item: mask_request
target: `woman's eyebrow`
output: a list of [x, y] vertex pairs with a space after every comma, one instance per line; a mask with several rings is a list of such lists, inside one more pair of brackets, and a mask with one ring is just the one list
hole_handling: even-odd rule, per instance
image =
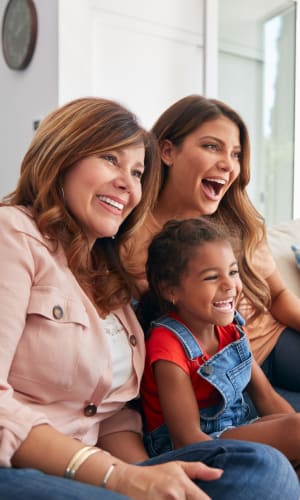
[[[199, 139], [204, 140], [213, 140], [219, 143], [224, 146], [225, 144], [225, 142], [221, 139], [215, 136], [211, 135], [207, 136], [204, 136]], [[235, 149], [237, 149], [241, 150], [242, 148], [240, 144], [238, 144], [232, 147]]]
[[[110, 151], [115, 154], [119, 154], [122, 160], [122, 157], [126, 156], [126, 151], [123, 149], [117, 149]], [[145, 167], [145, 166], [144, 162], [142, 162], [138, 161], [134, 163], [134, 166], [138, 166], [144, 169]]]

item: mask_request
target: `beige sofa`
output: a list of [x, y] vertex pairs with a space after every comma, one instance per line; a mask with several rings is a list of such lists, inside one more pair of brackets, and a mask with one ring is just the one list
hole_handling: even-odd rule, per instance
[[[297, 266], [294, 252], [291, 249], [291, 245], [294, 245], [300, 249], [300, 218], [286, 223], [270, 226], [267, 231], [268, 241], [278, 268], [288, 288], [293, 291], [296, 295], [300, 297], [300, 270]], [[293, 392], [277, 388], [277, 391], [290, 402], [295, 409], [300, 413], [300, 392]]]
[[296, 219], [286, 223], [272, 226], [269, 227], [267, 232], [269, 244], [279, 270], [289, 289], [291, 289], [294, 293], [300, 297], [300, 269], [297, 268], [296, 263], [295, 256], [291, 249], [291, 245], [295, 245], [300, 248], [300, 219]]

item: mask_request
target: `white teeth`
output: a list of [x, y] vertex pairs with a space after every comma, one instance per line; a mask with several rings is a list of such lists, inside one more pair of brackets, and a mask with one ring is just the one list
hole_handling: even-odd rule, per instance
[[213, 303], [214, 306], [220, 309], [225, 310], [231, 310], [233, 306], [233, 299], [229, 299], [231, 300], [218, 301]]
[[112, 199], [105, 196], [102, 196], [101, 195], [97, 196], [98, 199], [108, 204], [121, 211], [122, 210], [124, 209], [124, 204], [119, 203]]
[[204, 180], [211, 182], [212, 182], [218, 183], [223, 185], [227, 182], [223, 179], [207, 178]]

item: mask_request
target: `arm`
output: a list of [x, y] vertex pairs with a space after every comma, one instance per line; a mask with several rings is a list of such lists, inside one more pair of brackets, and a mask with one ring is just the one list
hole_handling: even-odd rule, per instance
[[[209, 480], [218, 479], [223, 471], [207, 467], [203, 464], [194, 462], [186, 463], [177, 461], [155, 466], [141, 467], [127, 464], [101, 450], [88, 458], [81, 466], [76, 474], [76, 480], [99, 486], [112, 462], [116, 465], [107, 483], [107, 488], [128, 496], [133, 499], [146, 500], [150, 498], [160, 499], [175, 498], [191, 498], [191, 500], [208, 500], [207, 495], [188, 478], [195, 479]], [[34, 427], [27, 438], [18, 449], [13, 458], [13, 465], [19, 467], [30, 467], [42, 470], [52, 475], [62, 476], [71, 458], [83, 445], [78, 441], [63, 435], [46, 425]], [[128, 441], [128, 446], [132, 445]]]
[[200, 422], [199, 409], [190, 378], [188, 374], [183, 369], [172, 362], [164, 360], [159, 360], [154, 363], [153, 367], [155, 379], [157, 384], [160, 402], [163, 414], [175, 447], [181, 447], [188, 444], [212, 439], [200, 430]]
[[[123, 431], [121, 432], [116, 432], [102, 436], [98, 439], [98, 446], [108, 451], [113, 455], [117, 456], [121, 459], [129, 463], [141, 462], [149, 458], [147, 454], [141, 438], [140, 434], [138, 433], [127, 431]], [[130, 446], [127, 444], [130, 443]]]
[[275, 391], [271, 384], [258, 364], [253, 357], [252, 367], [251, 380], [247, 387], [247, 391], [252, 399], [254, 403], [259, 415], [263, 416], [278, 413], [295, 413], [295, 411], [289, 403]]
[[0, 395], [0, 466], [10, 466], [10, 459], [14, 452], [25, 438], [33, 426], [48, 422], [47, 418], [39, 411], [34, 412], [14, 398], [14, 391], [8, 380], [11, 373], [11, 369], [18, 346], [22, 338], [34, 275], [34, 260], [30, 248], [29, 239], [23, 229], [23, 221], [19, 217], [18, 212], [11, 208], [0, 208], [1, 239], [0, 244], [0, 272], [1, 276], [0, 289], [1, 296], [0, 307], [0, 312], [2, 319], [0, 326], [0, 384], [1, 388]]
[[300, 299], [286, 287], [280, 275], [279, 271], [276, 268], [271, 275], [266, 279], [269, 286], [272, 300], [270, 311], [275, 318], [283, 324], [300, 331]]

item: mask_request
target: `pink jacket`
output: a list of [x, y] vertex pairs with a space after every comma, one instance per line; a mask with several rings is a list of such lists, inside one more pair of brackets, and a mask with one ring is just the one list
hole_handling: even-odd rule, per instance
[[[33, 426], [43, 423], [48, 423], [63, 433], [74, 437], [89, 445], [95, 445], [98, 436], [120, 430], [141, 431], [141, 422], [137, 413], [124, 407], [125, 403], [137, 395], [144, 364], [145, 351], [143, 333], [130, 306], [117, 310], [116, 314], [126, 330], [133, 357], [133, 375], [124, 386], [114, 391], [108, 398], [104, 398], [111, 386], [112, 371], [110, 353], [97, 311], [70, 271], [63, 250], [51, 254], [49, 241], [40, 234], [29, 211], [21, 207], [0, 207], [0, 318], [0, 466], [10, 466], [12, 456]], [[84, 409], [89, 402], [97, 406], [97, 412], [91, 416], [85, 416]]]

